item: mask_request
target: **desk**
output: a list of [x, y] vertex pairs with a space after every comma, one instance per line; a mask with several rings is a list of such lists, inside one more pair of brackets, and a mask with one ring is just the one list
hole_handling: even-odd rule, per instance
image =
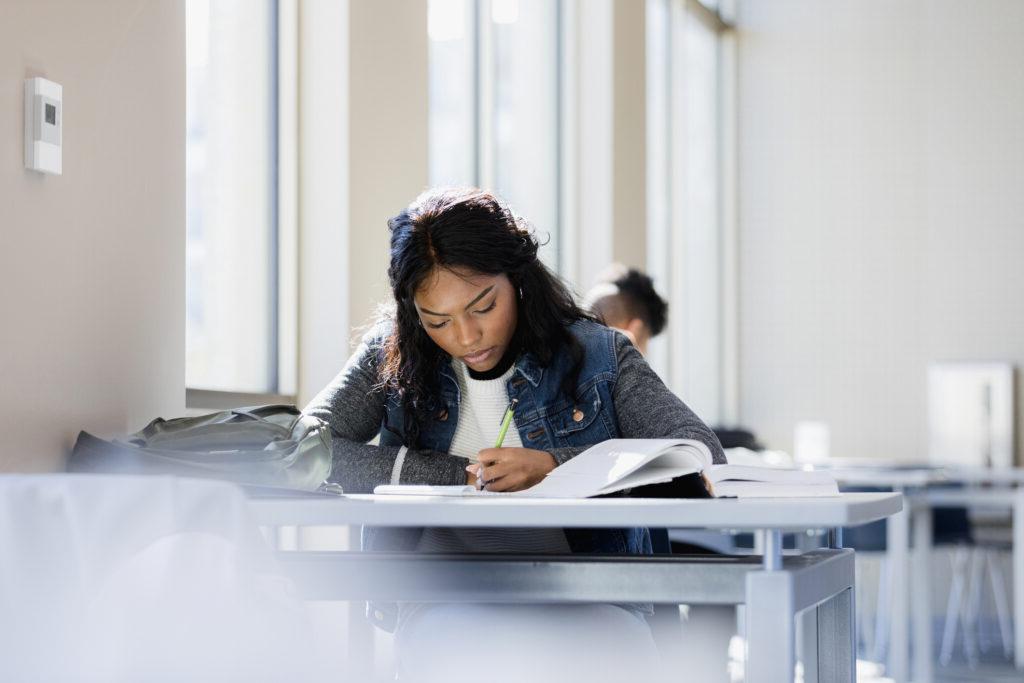
[[821, 498], [693, 500], [611, 499], [441, 498], [351, 495], [337, 499], [250, 499], [250, 511], [261, 525], [333, 525], [493, 527], [650, 527], [727, 529], [757, 532], [765, 549], [762, 558], [705, 558], [654, 556], [559, 556], [382, 554], [378, 553], [281, 553], [280, 558], [306, 596], [327, 599], [377, 598], [440, 601], [539, 602], [632, 602], [746, 604], [747, 680], [751, 683], [791, 680], [795, 661], [795, 613], [815, 607], [817, 632], [812, 636], [818, 667], [805, 666], [805, 681], [854, 681], [855, 656], [853, 613], [854, 552], [836, 547], [783, 557], [781, 539], [783, 532], [862, 525], [901, 511], [902, 496], [889, 493], [863, 493]]
[[[932, 510], [937, 507], [1008, 508], [1013, 511], [1013, 591], [1014, 655], [1016, 668], [1024, 671], [1024, 486], [1024, 469], [944, 468], [901, 469], [852, 467], [829, 470], [841, 485], [867, 485], [890, 488], [906, 495], [905, 509], [887, 519], [887, 551], [892, 567], [892, 594], [898, 598], [892, 604], [891, 641], [888, 674], [897, 683], [910, 680], [910, 642], [913, 635], [913, 681], [928, 683], [933, 679], [933, 656], [929, 553], [932, 545]], [[964, 488], [935, 487], [957, 483]], [[917, 540], [911, 549], [911, 527]], [[979, 485], [997, 486], [1002, 488], [971, 488]], [[908, 581], [911, 574], [916, 578], [912, 587]]]
[[[925, 489], [911, 494], [910, 514], [915, 535], [920, 541], [913, 546], [911, 562], [915, 569], [915, 577], [920, 581], [912, 595], [914, 610], [914, 624], [915, 672], [920, 672], [919, 681], [930, 681], [932, 676], [931, 667], [933, 656], [931, 635], [930, 594], [930, 575], [928, 571], [928, 552], [931, 546], [932, 509], [943, 507], [965, 507], [973, 509], [1008, 509], [1012, 511], [1012, 583], [1013, 603], [1014, 663], [1018, 671], [1024, 670], [1024, 487], [980, 490], [970, 487], [958, 489]], [[970, 483], [978, 483], [979, 478], [972, 478]]]

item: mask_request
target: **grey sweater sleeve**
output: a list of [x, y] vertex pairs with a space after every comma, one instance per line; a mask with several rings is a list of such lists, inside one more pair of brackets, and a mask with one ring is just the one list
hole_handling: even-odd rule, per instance
[[[704, 443], [710, 449], [714, 463], [725, 463], [726, 459], [719, 441], [714, 433], [697, 415], [669, 390], [625, 335], [617, 334], [615, 342], [617, 367], [617, 378], [612, 392], [621, 438], [658, 438], [691, 439]], [[580, 447], [554, 449], [552, 454], [559, 465], [587, 449]]]
[[304, 413], [324, 420], [331, 429], [333, 465], [330, 480], [340, 483], [346, 493], [370, 493], [376, 485], [389, 483], [447, 485], [465, 484], [467, 459], [431, 451], [379, 446], [368, 444], [379, 432], [385, 411], [383, 391], [378, 388], [378, 363], [382, 338], [379, 334], [366, 337], [334, 380], [305, 407]]

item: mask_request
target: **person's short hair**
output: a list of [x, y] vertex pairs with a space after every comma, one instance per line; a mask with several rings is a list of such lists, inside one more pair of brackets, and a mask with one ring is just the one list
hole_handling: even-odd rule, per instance
[[639, 270], [614, 264], [603, 273], [598, 284], [587, 295], [585, 305], [597, 316], [606, 322], [636, 318], [642, 320], [650, 332], [652, 338], [662, 332], [667, 322], [668, 303], [654, 290], [652, 278]]

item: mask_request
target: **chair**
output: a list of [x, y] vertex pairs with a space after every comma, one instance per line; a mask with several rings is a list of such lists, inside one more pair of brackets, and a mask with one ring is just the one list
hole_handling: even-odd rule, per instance
[[[689, 679], [706, 681], [729, 681], [728, 660], [730, 639], [736, 634], [736, 606], [714, 605], [683, 606], [672, 604], [655, 604], [653, 615], [648, 619], [655, 642], [661, 655], [666, 680], [676, 680], [683, 671]], [[671, 537], [666, 529], [650, 529], [653, 553], [664, 555], [723, 555], [734, 554], [733, 536], [716, 532], [685, 531], [673, 530]]]
[[238, 487], [225, 483], [160, 476], [56, 475], [0, 475], [0, 612], [5, 630], [0, 638], [0, 680], [50, 680], [131, 681], [148, 679], [156, 672], [168, 680], [208, 680], [240, 677], [318, 680], [311, 655], [304, 610], [278, 569]]
[[[679, 605], [665, 604], [656, 604], [654, 608], [654, 613], [648, 619], [652, 635], [666, 665], [673, 659], [673, 652], [677, 650], [683, 634]], [[667, 529], [661, 528], [649, 529], [653, 554], [658, 555], [672, 555], [672, 546]]]
[[[979, 651], [986, 652], [989, 644], [979, 626], [982, 590], [987, 572], [996, 610], [1004, 658], [1012, 659], [1013, 651], [1010, 618], [1006, 608], [1008, 598], [1002, 571], [998, 563], [999, 553], [1009, 550], [1011, 543], [998, 539], [987, 539], [975, 534], [965, 508], [940, 508], [933, 511], [936, 529], [940, 528], [940, 519], [954, 520], [952, 524], [962, 524], [967, 528], [956, 541], [956, 548], [951, 559], [952, 579], [943, 626], [941, 645], [939, 651], [939, 662], [946, 667], [951, 661], [958, 628], [962, 631], [963, 652], [969, 667], [974, 669], [979, 663]], [[954, 525], [954, 535], [959, 530]]]

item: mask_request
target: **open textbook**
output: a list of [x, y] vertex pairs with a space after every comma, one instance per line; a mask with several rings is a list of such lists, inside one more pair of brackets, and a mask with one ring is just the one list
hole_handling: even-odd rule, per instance
[[554, 469], [540, 482], [529, 489], [506, 493], [480, 491], [471, 486], [384, 485], [375, 488], [374, 493], [437, 496], [507, 496], [557, 498], [581, 498], [601, 496], [631, 488], [631, 495], [639, 497], [795, 497], [839, 495], [837, 484], [827, 472], [796, 470], [746, 464], [713, 464], [710, 451], [705, 444], [692, 440], [650, 439], [612, 439], [595, 445]]

